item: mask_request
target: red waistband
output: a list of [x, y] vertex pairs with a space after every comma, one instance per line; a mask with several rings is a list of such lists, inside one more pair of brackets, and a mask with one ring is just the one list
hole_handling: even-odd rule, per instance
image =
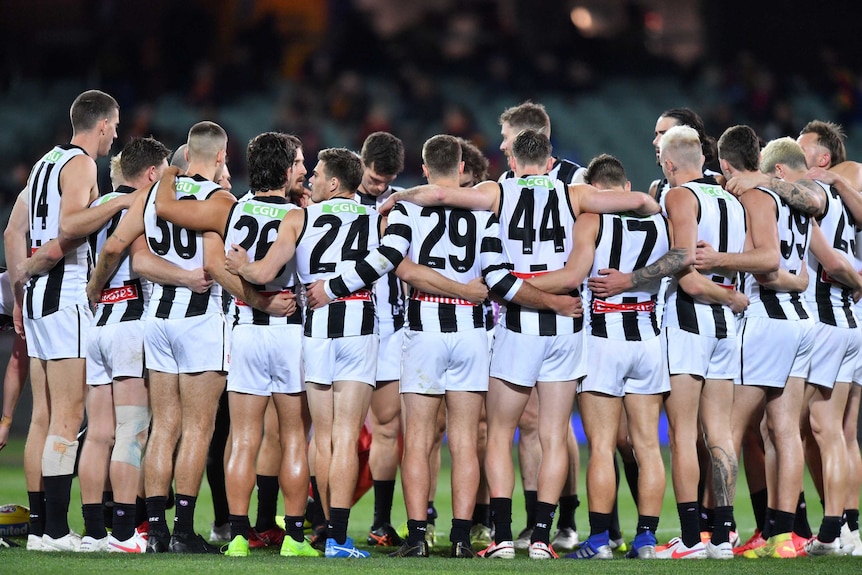
[[139, 295], [137, 286], [133, 285], [124, 286], [102, 290], [99, 303], [109, 304], [138, 299]]
[[521, 279], [529, 279], [540, 276], [544, 274], [548, 273], [548, 271], [528, 272], [519, 272], [513, 271], [512, 274], [517, 277]]
[[474, 306], [474, 304], [470, 301], [458, 298], [454, 298], [432, 294], [424, 292], [415, 289], [411, 294], [410, 299], [418, 301], [437, 303], [450, 304], [466, 306]]
[[656, 305], [652, 300], [647, 301], [628, 303], [618, 303], [608, 302], [604, 300], [597, 299], [592, 302], [592, 312], [598, 314], [629, 311], [642, 312], [654, 312]]
[[333, 301], [347, 301], [351, 300], [370, 301], [371, 299], [371, 291], [367, 289], [361, 289], [346, 296], [339, 298]]

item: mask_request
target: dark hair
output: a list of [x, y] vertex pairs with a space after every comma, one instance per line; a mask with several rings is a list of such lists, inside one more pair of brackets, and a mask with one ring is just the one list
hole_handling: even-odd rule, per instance
[[249, 181], [251, 192], [260, 192], [284, 188], [287, 182], [287, 171], [291, 168], [296, 157], [296, 147], [293, 141], [289, 140], [286, 134], [275, 132], [265, 132], [254, 137], [249, 143], [247, 149], [247, 158]]
[[98, 121], [106, 118], [114, 111], [119, 109], [119, 105], [113, 97], [105, 93], [98, 90], [88, 90], [77, 96], [70, 109], [70, 116], [73, 132], [76, 133], [90, 130], [94, 128]]
[[472, 186], [489, 179], [489, 161], [484, 155], [480, 149], [470, 141], [463, 138], [457, 138], [461, 148], [462, 160], [465, 163], [464, 172], [472, 174]]
[[388, 132], [374, 132], [365, 139], [361, 152], [361, 161], [365, 167], [372, 168], [380, 175], [391, 176], [400, 174], [404, 168], [404, 148], [401, 140]]
[[124, 180], [129, 181], [136, 179], [143, 172], [153, 166], [159, 166], [171, 154], [171, 150], [157, 140], [151, 137], [134, 137], [123, 147], [120, 158], [120, 169]]
[[702, 151], [707, 165], [714, 167], [718, 159], [716, 140], [712, 137], [706, 134], [705, 127], [703, 121], [698, 114], [689, 108], [683, 107], [679, 108], [671, 108], [662, 113], [661, 117], [675, 118], [679, 125], [686, 125], [696, 130], [701, 143]]
[[531, 129], [521, 130], [515, 139], [512, 145], [512, 154], [516, 161], [523, 165], [540, 165], [546, 162], [551, 157], [552, 147], [548, 136], [541, 132]]
[[462, 148], [456, 137], [448, 135], [435, 135], [425, 142], [422, 149], [422, 155], [423, 163], [431, 174], [439, 175], [450, 174], [457, 171], [462, 157]]
[[545, 108], [542, 104], [527, 101], [519, 105], [508, 108], [499, 116], [499, 124], [507, 123], [513, 128], [517, 130], [529, 129], [541, 132], [547, 135], [550, 127], [550, 119]]
[[800, 135], [808, 133], [815, 133], [818, 137], [818, 143], [829, 151], [831, 167], [846, 161], [846, 151], [844, 142], [845, 136], [843, 128], [839, 125], [832, 122], [814, 120], [807, 123], [801, 130]]
[[628, 180], [623, 164], [615, 157], [608, 154], [601, 154], [591, 160], [586, 170], [584, 177], [585, 182], [600, 188], [604, 189], [616, 186], [620, 186], [625, 187]]
[[727, 129], [719, 139], [717, 147], [720, 159], [724, 160], [737, 170], [750, 171], [758, 171], [760, 162], [760, 141], [756, 133], [751, 127], [744, 125], [737, 125]]
[[324, 168], [325, 178], [333, 177], [339, 180], [339, 186], [344, 191], [354, 191], [358, 188], [362, 178], [363, 172], [363, 166], [360, 157], [354, 152], [345, 148], [330, 148], [319, 151], [318, 155], [318, 160], [324, 164]]

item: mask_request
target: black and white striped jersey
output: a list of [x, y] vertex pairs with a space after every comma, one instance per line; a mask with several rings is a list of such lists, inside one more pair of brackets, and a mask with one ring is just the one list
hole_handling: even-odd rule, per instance
[[[702, 180], [697, 180], [683, 185], [694, 194], [698, 202], [698, 239], [708, 242], [716, 251], [731, 253], [743, 252], [745, 239], [745, 221], [744, 208], [735, 197], [716, 184], [706, 183]], [[677, 281], [673, 279], [668, 287], [668, 297], [664, 312], [665, 325], [678, 328], [688, 332], [718, 338], [736, 336], [736, 322], [729, 307], [718, 304], [708, 304], [700, 303], [680, 288]], [[725, 277], [714, 274], [704, 274], [721, 287], [729, 289], [736, 289], [736, 273], [731, 277]]]
[[[403, 202], [395, 205], [388, 218], [388, 226], [380, 247], [343, 276], [331, 279], [327, 287], [333, 296], [343, 295], [370, 283], [375, 278], [396, 268], [404, 257], [435, 270], [446, 278], [463, 284], [479, 277], [484, 277], [489, 288], [504, 299], [510, 299], [520, 288], [522, 281], [507, 271], [509, 266], [503, 257], [498, 220], [491, 212], [437, 207], [425, 207]], [[485, 310], [482, 304], [473, 304], [468, 301], [424, 292], [412, 287], [407, 308], [408, 328], [415, 331], [453, 332], [485, 327]]]
[[[670, 246], [667, 220], [659, 214], [643, 217], [627, 215], [603, 214], [600, 218], [599, 230], [596, 240], [596, 252], [590, 276], [597, 276], [600, 269], [612, 268], [627, 273], [653, 263], [667, 252]], [[589, 334], [594, 336], [617, 340], [640, 341], [655, 338], [660, 332], [659, 318], [656, 313], [657, 299], [661, 283], [659, 280], [609, 298], [599, 298], [586, 291]]]
[[[584, 176], [586, 169], [578, 164], [569, 160], [557, 158], [547, 175], [553, 179], [558, 179], [567, 184], [580, 183], [584, 182]], [[508, 170], [501, 175], [497, 181], [501, 183], [508, 179], [514, 178], [516, 173], [512, 170]]]
[[[100, 301], [96, 305], [93, 325], [99, 326], [143, 319], [153, 286], [133, 270], [130, 261], [130, 257], [127, 253], [119, 264], [114, 274], [103, 288]], [[91, 248], [95, 262], [107, 239], [114, 231], [127, 210], [123, 210], [113, 216], [104, 227], [90, 237]], [[104, 203], [122, 194], [134, 193], [135, 189], [129, 186], [121, 185], [114, 191], [99, 198], [92, 203], [91, 208]]]
[[[277, 236], [279, 227], [285, 215], [291, 210], [299, 208], [280, 196], [255, 196], [250, 199], [238, 201], [231, 209], [224, 235], [226, 252], [234, 244], [239, 245], [247, 250], [250, 260], [257, 261], [264, 257]], [[234, 326], [242, 324], [269, 325], [302, 324], [301, 308], [297, 306], [296, 312], [289, 317], [275, 317], [254, 308], [242, 301], [232, 298], [230, 315]], [[291, 259], [274, 279], [265, 285], [254, 286], [260, 291], [268, 295], [285, 291], [296, 292], [296, 266], [295, 259]]]
[[[829, 325], [848, 328], [855, 328], [857, 323], [851, 289], [844, 286], [831, 278], [825, 271], [822, 265], [812, 253], [808, 260], [809, 285], [804, 295], [816, 320]], [[826, 238], [834, 249], [842, 254], [850, 263], [854, 265], [855, 241], [855, 220], [844, 204], [835, 188], [818, 181], [827, 193], [827, 210], [819, 220], [819, 224]]]
[[[299, 280], [306, 285], [318, 280], [325, 280], [350, 270], [372, 250], [379, 246], [381, 217], [373, 207], [361, 205], [352, 199], [333, 198], [305, 208], [305, 221], [302, 233], [297, 241], [295, 258]], [[304, 334], [309, 337], [322, 338], [334, 338], [378, 333], [371, 290], [361, 289], [316, 310], [307, 310]]]
[[[801, 272], [809, 248], [811, 220], [809, 216], [792, 208], [774, 192], [768, 188], [760, 187], [758, 189], [772, 198], [776, 205], [776, 213], [780, 254], [779, 267], [795, 275]], [[775, 319], [797, 320], [810, 318], [810, 312], [803, 296], [803, 292], [781, 292], [773, 290], [758, 283], [752, 274], [746, 273], [744, 277], [744, 293], [748, 296], [750, 303], [744, 313], [746, 317], [769, 317]]]
[[[90, 260], [89, 244], [85, 241], [81, 246], [69, 252], [47, 273], [32, 277], [25, 286], [24, 303], [24, 312], [28, 318], [34, 319], [44, 317], [64, 308], [74, 305], [87, 305], [86, 286], [88, 280]], [[29, 201], [28, 209], [31, 251], [36, 249], [59, 236], [61, 191], [60, 186], [60, 172], [72, 158], [87, 153], [81, 148], [71, 144], [55, 146], [35, 164], [28, 179], [27, 186]]]
[[[175, 225], [157, 216], [155, 208], [155, 198], [160, 181], [152, 187], [147, 198], [144, 211], [145, 234], [149, 248], [152, 253], [185, 270], [193, 270], [204, 266], [203, 233], [190, 230]], [[161, 285], [155, 282], [148, 312], [149, 316], [166, 319], [174, 319], [222, 312], [222, 288], [217, 283], [203, 294], [196, 293], [184, 286]], [[205, 200], [221, 188], [216, 184], [200, 176], [181, 176], [176, 179], [176, 199], [193, 202]]]
[[[571, 231], [575, 220], [574, 213], [566, 184], [547, 175], [537, 175], [508, 179], [499, 184], [501, 188], [499, 214], [504, 258], [512, 264], [515, 276], [526, 279], [564, 267], [573, 246]], [[567, 318], [547, 310], [536, 310], [508, 302], [501, 309], [499, 324], [512, 331], [532, 335], [564, 335], [579, 332], [583, 326], [583, 318]]]
[[[401, 282], [394, 272], [390, 272], [373, 283], [372, 292], [378, 323], [378, 330], [381, 335], [392, 333], [403, 327], [405, 320], [405, 293]], [[372, 207], [376, 209], [390, 197], [393, 192], [402, 190], [402, 188], [390, 186], [379, 196], [368, 195], [357, 191], [356, 199], [360, 204]]]

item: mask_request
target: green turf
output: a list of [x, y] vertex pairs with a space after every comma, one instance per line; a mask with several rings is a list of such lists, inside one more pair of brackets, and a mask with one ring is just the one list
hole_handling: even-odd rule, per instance
[[[444, 449], [443, 467], [435, 501], [440, 516], [437, 522], [439, 539], [428, 560], [387, 558], [384, 551], [372, 550], [372, 558], [367, 560], [334, 560], [279, 557], [277, 550], [258, 550], [245, 559], [214, 556], [130, 555], [115, 554], [29, 553], [21, 549], [0, 549], [0, 574], [60, 573], [67, 575], [122, 572], [160, 575], [210, 573], [229, 569], [233, 573], [241, 571], [260, 575], [300, 571], [321, 575], [341, 573], [345, 568], [357, 573], [385, 573], [389, 575], [415, 575], [416, 571], [469, 575], [473, 573], [515, 573], [525, 575], [570, 572], [576, 569], [578, 573], [641, 573], [681, 575], [713, 574], [862, 573], [862, 558], [802, 558], [794, 560], [734, 560], [730, 563], [715, 561], [630, 561], [622, 560], [573, 563], [569, 561], [541, 562], [528, 560], [524, 551], [513, 561], [454, 561], [447, 559], [450, 512], [448, 459]], [[22, 466], [23, 440], [15, 439], [0, 454], [0, 503], [27, 503]], [[370, 492], [352, 509], [349, 534], [362, 546], [373, 515], [373, 502]], [[678, 534], [679, 527], [669, 478], [659, 534], [660, 542]], [[742, 537], [750, 535], [754, 527], [745, 480], [741, 476], [737, 501], [737, 519]], [[196, 513], [196, 525], [199, 532], [208, 535], [212, 514], [208, 484], [204, 481]], [[620, 500], [621, 520], [624, 533], [629, 540], [633, 534], [636, 512], [627, 488], [622, 485]], [[584, 502], [577, 512], [577, 522], [582, 536], [589, 535], [583, 467], [579, 492]], [[821, 518], [816, 493], [809, 482], [806, 488], [811, 522], [816, 530]], [[71, 527], [79, 532], [84, 527], [78, 504], [79, 492], [75, 481], [70, 516]], [[524, 525], [524, 512], [518, 484], [512, 529], [519, 530]], [[393, 524], [405, 521], [404, 505], [398, 489], [393, 510]], [[586, 462], [586, 448], [582, 448], [582, 463]], [[255, 503], [253, 497], [251, 514], [253, 521]]]

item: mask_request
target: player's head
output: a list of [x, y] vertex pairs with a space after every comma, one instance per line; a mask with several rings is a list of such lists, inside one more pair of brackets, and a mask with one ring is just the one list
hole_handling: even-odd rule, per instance
[[362, 161], [356, 153], [345, 148], [329, 148], [319, 151], [318, 156], [318, 163], [313, 172], [310, 180], [312, 191], [312, 200], [317, 203], [330, 198], [337, 194], [347, 195], [355, 192], [361, 183], [363, 172]]
[[364, 193], [377, 196], [384, 192], [395, 179], [404, 170], [404, 148], [401, 140], [389, 132], [374, 132], [365, 139], [361, 152], [361, 159], [364, 171], [359, 189]]
[[291, 173], [291, 180], [288, 184], [287, 191], [290, 201], [301, 207], [305, 207], [310, 197], [310, 190], [305, 186], [307, 172], [301, 139], [295, 135], [289, 134], [285, 134], [285, 138], [295, 147], [295, 156]]
[[528, 166], [537, 166], [546, 170], [550, 162], [552, 151], [552, 146], [548, 136], [541, 132], [529, 129], [520, 132], [515, 138], [512, 144], [512, 156], [514, 164], [522, 168]]
[[120, 164], [122, 153], [121, 152], [111, 157], [109, 165], [109, 176], [112, 184], [112, 188], [116, 189], [118, 187], [125, 184], [125, 181]]
[[758, 136], [752, 128], [746, 125], [737, 125], [727, 129], [718, 140], [718, 149], [720, 164], [724, 175], [729, 178], [734, 171], [751, 172], [758, 170], [760, 161], [760, 142]]
[[682, 107], [680, 108], [672, 108], [663, 112], [656, 122], [655, 135], [653, 142], [656, 152], [657, 163], [659, 160], [659, 145], [663, 135], [671, 128], [679, 125], [688, 126], [696, 130], [700, 141], [705, 164], [713, 164], [718, 158], [715, 139], [706, 134], [705, 127], [703, 121], [698, 114], [689, 108]]
[[423, 171], [428, 179], [449, 178], [457, 178], [463, 169], [461, 145], [455, 137], [448, 135], [435, 135], [424, 143], [422, 150]]
[[[131, 186], [140, 187], [159, 179], [168, 165], [167, 160], [171, 153], [169, 149], [156, 139], [149, 137], [133, 137], [124, 147], [120, 156], [120, 169], [124, 183]], [[112, 182], [114, 181], [112, 173]]]
[[86, 133], [92, 133], [98, 136], [97, 152], [99, 156], [107, 155], [114, 140], [117, 136], [117, 129], [119, 122], [119, 105], [113, 97], [98, 90], [88, 90], [77, 96], [70, 109], [70, 116], [73, 132], [73, 137]]
[[700, 141], [696, 130], [688, 126], [679, 125], [671, 128], [662, 136], [660, 143], [660, 160], [662, 169], [668, 180], [672, 180], [671, 174], [675, 174], [680, 170], [688, 171], [701, 169], [703, 164], [703, 155]]
[[507, 157], [512, 155], [512, 145], [514, 140], [521, 131], [528, 129], [543, 133], [550, 138], [550, 119], [543, 104], [527, 101], [522, 104], [505, 109], [499, 118], [502, 140], [499, 148]]
[[224, 164], [220, 175], [214, 182], [223, 189], [227, 191], [232, 191], [232, 176], [230, 172], [227, 164]]
[[193, 125], [189, 132], [187, 153], [190, 164], [197, 164], [210, 165], [215, 164], [216, 170], [213, 181], [218, 180], [227, 158], [227, 135], [224, 129], [216, 123], [209, 121], [203, 121]]
[[843, 128], [839, 124], [817, 120], [813, 120], [804, 126], [797, 140], [805, 153], [808, 168], [819, 167], [827, 169], [846, 161], [845, 136]]
[[250, 190], [255, 193], [264, 192], [287, 188], [292, 181], [292, 172], [294, 161], [296, 157], [296, 147], [295, 140], [289, 140], [286, 134], [275, 132], [265, 132], [254, 137], [247, 146], [247, 160]]
[[170, 162], [170, 166], [174, 166], [178, 168], [183, 172], [188, 171], [188, 158], [187, 156], [188, 144], [184, 143], [176, 149], [171, 158]]
[[794, 173], [799, 174], [803, 173], [807, 170], [806, 157], [802, 148], [793, 138], [783, 137], [769, 142], [761, 152], [760, 171], [769, 175], [783, 179]]
[[460, 178], [460, 186], [473, 186], [489, 179], [489, 161], [478, 147], [468, 140], [461, 138], [457, 138], [461, 148], [462, 160], [464, 164], [464, 168]]
[[630, 191], [631, 185], [627, 177], [623, 164], [614, 156], [607, 154], [601, 154], [591, 160], [586, 170], [584, 177], [584, 182], [600, 189], [608, 189], [620, 191]]

